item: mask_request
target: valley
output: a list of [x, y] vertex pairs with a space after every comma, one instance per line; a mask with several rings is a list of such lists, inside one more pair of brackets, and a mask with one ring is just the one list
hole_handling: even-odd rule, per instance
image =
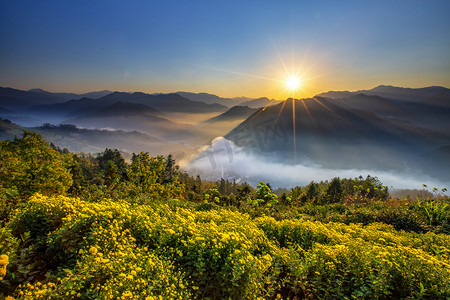
[[[10, 124], [10, 128], [3, 122], [2, 139], [17, 135], [22, 129], [40, 133], [50, 142], [74, 152], [98, 153], [105, 148], [119, 149], [128, 158], [133, 153], [145, 151], [155, 155], [173, 154], [183, 168], [200, 174], [244, 180], [250, 176], [230, 165], [232, 156], [239, 157], [239, 153], [244, 153], [249, 160], [258, 157], [267, 162], [284, 165], [312, 166], [326, 170], [352, 170], [375, 173], [387, 172], [421, 174], [442, 183], [450, 182], [450, 176], [448, 172], [450, 137], [450, 91], [442, 87], [432, 87], [420, 89], [410, 89], [387, 86], [380, 86], [370, 90], [351, 92], [329, 92], [320, 94], [312, 98], [279, 100], [239, 98], [229, 99], [210, 94], [181, 92], [168, 94], [123, 93], [105, 91], [80, 95], [64, 93], [51, 93], [40, 90], [23, 91], [6, 88], [0, 90], [0, 117], [18, 125]], [[212, 152], [217, 137], [225, 137], [221, 150]], [[214, 160], [225, 161], [218, 171]], [[258, 174], [251, 174], [252, 180], [257, 181]], [[210, 163], [196, 163], [203, 160]]]

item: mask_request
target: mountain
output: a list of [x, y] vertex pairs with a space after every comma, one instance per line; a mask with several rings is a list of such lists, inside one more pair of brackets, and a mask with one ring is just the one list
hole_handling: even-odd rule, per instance
[[205, 137], [205, 142], [208, 142], [219, 136], [223, 136], [234, 128], [259, 109], [250, 108], [247, 106], [234, 106], [227, 111], [219, 115], [209, 119], [196, 125], [196, 130], [203, 133]]
[[223, 98], [213, 94], [205, 93], [198, 93], [184, 92], [180, 91], [175, 94], [178, 94], [184, 97], [193, 101], [197, 101], [202, 102], [209, 104], [215, 104], [213, 103], [224, 105], [228, 107], [232, 107], [236, 105], [238, 105], [243, 101], [235, 100], [237, 99]]
[[183, 126], [177, 124], [162, 117], [163, 115], [160, 111], [142, 104], [134, 103], [127, 103], [119, 101], [107, 106], [99, 108], [76, 118], [63, 121], [66, 124], [73, 124], [82, 127], [94, 129], [95, 128], [109, 128], [117, 130], [137, 130], [142, 132], [151, 133], [152, 135], [161, 136], [175, 130], [181, 130]]
[[[318, 97], [298, 100], [289, 99], [279, 104], [261, 109], [224, 136], [239, 146], [271, 158], [290, 163], [313, 163], [328, 168], [394, 170], [403, 170], [406, 164], [411, 167], [418, 165], [417, 161], [422, 154], [433, 149], [450, 144], [450, 131], [444, 132], [438, 131], [435, 126], [426, 126], [419, 120], [411, 120], [407, 122], [382, 116], [390, 109], [398, 109], [398, 115], [401, 116], [401, 109], [388, 99], [363, 95], [356, 98], [350, 97], [345, 100]], [[442, 126], [450, 126], [449, 118]]]
[[94, 112], [87, 115], [87, 117], [95, 117], [99, 118], [103, 117], [116, 117], [125, 116], [130, 117], [144, 115], [156, 117], [157, 116], [162, 116], [163, 113], [155, 109], [145, 105], [141, 104], [121, 102], [119, 101], [109, 106], [103, 107]]
[[118, 102], [140, 104], [150, 107], [164, 113], [193, 114], [201, 114], [208, 113], [212, 114], [221, 113], [227, 110], [227, 107], [219, 104], [206, 104], [202, 102], [193, 101], [176, 94], [162, 94], [154, 95], [142, 93], [130, 93], [114, 92], [98, 99], [84, 98], [48, 105], [44, 105], [34, 106], [25, 111], [26, 115], [39, 119], [41, 123], [30, 124], [27, 126], [39, 125], [47, 122], [54, 123], [60, 123], [68, 119], [72, 119], [82, 117]]
[[251, 108], [247, 106], [234, 106], [231, 108], [223, 113], [204, 122], [205, 123], [226, 122], [242, 121], [246, 119], [258, 110], [257, 108]]
[[64, 102], [65, 99], [52, 95], [46, 95], [38, 93], [9, 88], [0, 87], [0, 107], [13, 110], [23, 110], [31, 107], [37, 105], [51, 104]]
[[315, 96], [320, 97], [336, 99], [352, 96], [358, 94], [358, 93], [362, 95], [363, 91], [354, 92], [346, 91], [330, 91], [322, 93], [321, 93]]
[[432, 105], [443, 107], [450, 107], [450, 89], [444, 87], [436, 86], [421, 88], [409, 88], [397, 87], [386, 85], [381, 85], [369, 90], [362, 90], [354, 92], [342, 91], [331, 91], [319, 94], [317, 96], [337, 99], [359, 94], [372, 95], [376, 95], [385, 98]]
[[367, 94], [371, 95], [378, 95], [387, 98], [431, 104], [440, 106], [442, 105], [448, 107], [450, 106], [450, 89], [438, 86], [427, 87], [423, 88], [415, 88], [417, 89], [409, 88], [395, 87], [391, 86], [381, 85], [367, 92]]
[[75, 99], [88, 98], [97, 99], [105, 96], [113, 92], [106, 90], [91, 92], [81, 94], [69, 93], [54, 93], [50, 92], [37, 88], [35, 89], [30, 89], [29, 92], [31, 92], [45, 95], [54, 96], [63, 99], [70, 100]]
[[[150, 135], [162, 140], [173, 142], [182, 142], [192, 146], [201, 146], [215, 136], [211, 137], [209, 129], [198, 128], [192, 125], [180, 123], [167, 119], [165, 114], [160, 111], [142, 104], [119, 101], [108, 106], [98, 108], [91, 112], [85, 111], [83, 115], [62, 121], [63, 124], [72, 124], [82, 128], [137, 131]], [[225, 131], [221, 131], [222, 135], [232, 129], [232, 127]]]
[[175, 158], [181, 159], [193, 151], [182, 144], [164, 141], [140, 132], [134, 131], [87, 129], [82, 129], [78, 128], [73, 125], [64, 125], [56, 126], [47, 124], [39, 127], [23, 127], [13, 123], [4, 120], [0, 120], [0, 139], [3, 140], [21, 136], [24, 130], [40, 133], [47, 142], [52, 143], [62, 148], [66, 148], [72, 152], [97, 153], [104, 151], [105, 148], [118, 149], [129, 157], [131, 153], [148, 152], [152, 155], [164, 155], [173, 154]]
[[62, 103], [58, 103], [49, 105], [44, 105], [34, 106], [26, 112], [44, 116], [48, 116], [55, 115], [62, 117], [73, 116], [81, 116], [101, 108], [110, 105], [101, 102], [101, 101], [89, 98], [83, 98], [76, 100], [70, 100]]
[[254, 99], [242, 102], [241, 104], [240, 102], [240, 106], [247, 106], [251, 108], [259, 108], [277, 104], [281, 101], [275, 100], [271, 100], [265, 97], [261, 97], [263, 98]]
[[368, 111], [391, 120], [394, 120], [408, 124], [414, 123], [414, 126], [421, 128], [425, 128], [439, 132], [450, 132], [450, 122], [448, 121], [450, 114], [450, 107], [433, 105], [427, 101], [421, 102], [416, 102], [401, 100], [389, 99], [374, 95], [357, 94], [353, 96], [335, 99], [335, 100], [340, 106], [348, 109]]
[[214, 103], [212, 104], [207, 104], [202, 102], [190, 100], [175, 93], [169, 94], [162, 94], [154, 95], [137, 92], [135, 93], [127, 93], [115, 92], [97, 100], [103, 103], [111, 103], [119, 101], [142, 104], [147, 105], [164, 112], [200, 113], [213, 112], [223, 112], [228, 109], [226, 106]]
[[242, 96], [240, 97], [235, 97], [231, 99], [238, 101], [240, 103], [242, 103], [246, 101], [253, 100], [256, 98], [251, 98]]

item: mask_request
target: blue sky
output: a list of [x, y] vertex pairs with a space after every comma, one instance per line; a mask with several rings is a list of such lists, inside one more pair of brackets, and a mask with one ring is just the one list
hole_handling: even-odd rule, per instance
[[100, 1], [43, 1], [0, 0], [0, 33], [2, 40], [0, 51], [0, 85], [24, 89], [39, 87], [51, 91], [83, 92], [104, 89], [124, 91], [167, 92], [179, 91], [208, 92], [227, 97], [241, 96], [281, 98], [285, 97], [282, 81], [290, 73], [298, 74], [303, 79], [303, 87], [298, 96], [311, 96], [322, 91], [367, 89], [382, 84], [413, 87], [436, 85], [450, 86], [450, 1], [212, 1], [120, 1], [116, 0]]

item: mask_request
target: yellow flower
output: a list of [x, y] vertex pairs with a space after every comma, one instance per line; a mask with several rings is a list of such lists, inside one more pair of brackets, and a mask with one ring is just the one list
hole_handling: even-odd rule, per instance
[[9, 260], [7, 255], [0, 255], [0, 279], [1, 281], [6, 274], [6, 267], [9, 263]]
[[89, 251], [92, 255], [95, 255], [98, 251], [98, 249], [97, 248], [93, 246], [93, 247], [90, 248]]
[[9, 264], [9, 259], [7, 255], [0, 255], [0, 265], [4, 265], [5, 266]]
[[122, 295], [125, 299], [129, 299], [132, 298], [133, 295], [132, 294], [130, 291], [125, 291]]

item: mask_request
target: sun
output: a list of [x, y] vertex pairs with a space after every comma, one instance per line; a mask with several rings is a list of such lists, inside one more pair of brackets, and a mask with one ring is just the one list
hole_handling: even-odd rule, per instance
[[301, 88], [301, 82], [300, 78], [299, 78], [295, 76], [290, 76], [285, 80], [285, 84], [288, 90], [289, 90], [292, 92], [294, 92]]

